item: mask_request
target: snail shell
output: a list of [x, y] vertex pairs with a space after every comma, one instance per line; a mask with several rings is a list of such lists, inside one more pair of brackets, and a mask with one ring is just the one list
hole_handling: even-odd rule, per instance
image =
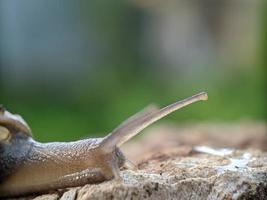
[[9, 197], [39, 192], [43, 192], [49, 190], [82, 185], [88, 183], [97, 183], [114, 178], [120, 181], [120, 168], [125, 164], [126, 160], [124, 155], [118, 147], [136, 135], [146, 127], [165, 116], [183, 107], [195, 102], [207, 99], [207, 93], [201, 93], [184, 100], [175, 103], [161, 109], [150, 107], [135, 115], [124, 122], [117, 128], [104, 138], [97, 138], [81, 140], [73, 142], [63, 142], [39, 143], [32, 138], [31, 130], [25, 121], [18, 115], [12, 114], [0, 106], [0, 197]]

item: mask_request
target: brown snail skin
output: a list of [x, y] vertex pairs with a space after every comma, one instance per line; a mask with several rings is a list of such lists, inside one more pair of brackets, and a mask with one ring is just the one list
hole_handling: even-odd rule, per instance
[[125, 166], [126, 160], [123, 154], [118, 147], [136, 135], [146, 127], [165, 116], [183, 107], [195, 102], [202, 100], [207, 100], [207, 94], [203, 92], [196, 95], [170, 105], [161, 109], [149, 108], [128, 119], [104, 138], [87, 139], [73, 142], [63, 143], [65, 142], [40, 143], [32, 139], [31, 131], [28, 125], [20, 116], [11, 114], [2, 107], [0, 109], [0, 197], [11, 197], [61, 188], [79, 186], [88, 183], [97, 183], [114, 178], [120, 181], [120, 167]]

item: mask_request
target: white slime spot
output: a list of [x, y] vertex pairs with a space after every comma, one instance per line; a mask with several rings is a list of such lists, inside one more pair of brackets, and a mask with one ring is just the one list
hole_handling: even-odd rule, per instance
[[232, 151], [234, 150], [225, 148], [217, 150], [206, 146], [197, 146], [193, 149], [196, 151], [203, 153], [205, 153], [213, 155], [222, 156], [222, 157], [228, 155], [232, 154], [234, 152]]
[[230, 162], [228, 165], [220, 166], [217, 167], [217, 172], [219, 173], [223, 173], [227, 171], [234, 171], [234, 172], [242, 170], [248, 170], [251, 168], [247, 166], [249, 162], [253, 160], [252, 155], [249, 153], [245, 153], [239, 158], [233, 158], [229, 157], [233, 152], [235, 150], [231, 149], [225, 149], [227, 148], [221, 149], [214, 149], [209, 147], [203, 146], [198, 146], [193, 149], [198, 152], [205, 153], [218, 156], [224, 157], [230, 161]]
[[251, 157], [252, 157], [250, 153], [244, 153], [241, 158], [229, 158], [230, 162], [228, 165], [218, 167], [218, 173], [224, 173], [226, 171], [238, 171], [246, 169], [249, 170], [250, 168], [246, 165], [252, 160]]

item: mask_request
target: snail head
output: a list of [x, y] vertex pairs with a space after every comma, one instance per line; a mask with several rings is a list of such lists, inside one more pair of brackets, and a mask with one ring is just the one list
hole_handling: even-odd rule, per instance
[[3, 130], [4, 128], [6, 129], [12, 133], [19, 132], [20, 132], [27, 135], [31, 136], [31, 130], [28, 125], [25, 121], [20, 115], [14, 114], [13, 114], [9, 112], [1, 105], [0, 106], [0, 126]]

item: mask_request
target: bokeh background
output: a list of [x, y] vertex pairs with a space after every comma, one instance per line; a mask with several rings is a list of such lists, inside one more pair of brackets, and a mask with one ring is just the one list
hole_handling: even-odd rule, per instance
[[67, 141], [92, 136], [102, 136], [109, 132], [126, 118], [153, 102], [163, 106], [201, 91], [208, 91], [210, 100], [206, 103], [196, 104], [173, 114], [165, 120], [171, 120], [175, 123], [192, 123], [201, 121], [237, 123], [241, 121], [266, 121], [267, 115], [267, 69], [267, 8], [265, 0], [160, 0], [119, 0], [115, 1], [103, 0], [79, 1], [25, 0], [0, 0], [0, 101], [9, 111], [21, 114], [30, 125], [36, 138], [41, 141]]

